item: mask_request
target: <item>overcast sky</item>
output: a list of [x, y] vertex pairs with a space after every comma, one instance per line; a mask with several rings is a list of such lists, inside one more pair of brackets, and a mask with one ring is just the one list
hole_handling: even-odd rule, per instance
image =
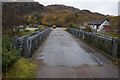
[[53, 4], [61, 4], [69, 6], [71, 6], [81, 9], [79, 10], [87, 9], [93, 12], [98, 12], [102, 14], [106, 14], [104, 15], [108, 14], [111, 15], [116, 15], [114, 16], [118, 15], [118, 4], [119, 0], [98, 0], [100, 1], [96, 0], [34, 0], [40, 3], [41, 4], [45, 5], [45, 6]]

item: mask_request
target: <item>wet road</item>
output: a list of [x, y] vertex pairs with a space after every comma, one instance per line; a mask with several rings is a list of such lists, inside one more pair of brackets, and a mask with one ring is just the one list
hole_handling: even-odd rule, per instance
[[[86, 45], [69, 33], [65, 31], [64, 32], [64, 28], [56, 28], [58, 29], [54, 29], [54, 31], [52, 31], [47, 39], [39, 49], [36, 53], [34, 57], [34, 61], [39, 63], [37, 72], [36, 77], [37, 78], [116, 78], [118, 75], [118, 67], [112, 64], [103, 56], [99, 53], [86, 46]], [[100, 62], [102, 65], [101, 67], [99, 64]]]

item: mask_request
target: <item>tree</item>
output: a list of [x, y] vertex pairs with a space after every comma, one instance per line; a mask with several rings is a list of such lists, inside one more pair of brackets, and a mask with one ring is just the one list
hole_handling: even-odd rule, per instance
[[51, 25], [52, 23], [52, 16], [49, 14], [44, 15], [44, 18], [42, 20], [43, 25], [44, 24]]
[[28, 22], [27, 21], [28, 17], [26, 16], [24, 16], [24, 25], [23, 25], [25, 29], [26, 25], [28, 25]]
[[37, 24], [38, 22], [37, 17], [35, 15], [32, 20], [33, 25], [34, 24]]
[[40, 15], [36, 15], [37, 19], [39, 23], [42, 23], [43, 15], [39, 14]]
[[32, 17], [30, 15], [27, 20], [28, 25], [29, 24], [32, 24]]
[[87, 25], [86, 25], [84, 30], [87, 32], [92, 32], [92, 29]]
[[68, 24], [70, 28], [74, 27], [74, 24], [72, 23], [70, 23]]

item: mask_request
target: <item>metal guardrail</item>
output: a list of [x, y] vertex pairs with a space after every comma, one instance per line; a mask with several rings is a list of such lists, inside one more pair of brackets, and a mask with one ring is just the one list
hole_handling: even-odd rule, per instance
[[104, 36], [102, 36], [98, 34], [87, 32], [76, 29], [70, 28], [66, 29], [68, 30], [68, 32], [72, 33], [72, 34], [82, 40], [83, 40], [88, 43], [103, 51], [109, 55], [113, 57], [120, 57], [120, 40], [116, 38], [111, 38]]
[[19, 49], [22, 48], [21, 55], [22, 56], [26, 58], [30, 58], [34, 53], [37, 49], [38, 47], [45, 39], [49, 34], [51, 32], [51, 28], [46, 28], [48, 29], [41, 30], [30, 34], [22, 37], [17, 38], [19, 37], [15, 36], [14, 39], [14, 45], [13, 46], [17, 48], [15, 49]]

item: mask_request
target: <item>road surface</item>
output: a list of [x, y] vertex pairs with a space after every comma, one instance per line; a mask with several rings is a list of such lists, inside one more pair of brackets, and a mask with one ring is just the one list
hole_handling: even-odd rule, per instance
[[54, 31], [52, 31], [46, 40], [42, 45], [36, 52], [33, 58], [33, 60], [39, 64], [38, 67], [37, 73], [36, 74], [36, 78], [117, 78], [118, 76], [118, 67], [114, 65], [107, 59], [102, 55], [98, 52], [95, 51], [87, 46], [79, 40], [72, 35], [66, 31], [64, 31], [64, 28], [56, 28], [58, 29], [54, 29]]

